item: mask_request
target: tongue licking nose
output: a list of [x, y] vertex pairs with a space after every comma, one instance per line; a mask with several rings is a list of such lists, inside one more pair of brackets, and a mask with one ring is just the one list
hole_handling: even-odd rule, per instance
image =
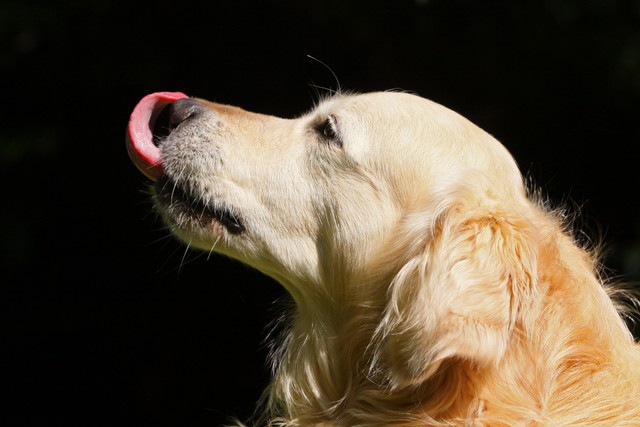
[[178, 92], [158, 92], [146, 96], [136, 105], [130, 117], [126, 135], [126, 144], [128, 153], [131, 159], [140, 171], [153, 181], [158, 181], [161, 177], [163, 173], [163, 168], [161, 162], [160, 150], [153, 142], [153, 136], [152, 131], [157, 117], [165, 106], [174, 102], [179, 99], [188, 98], [185, 94]]

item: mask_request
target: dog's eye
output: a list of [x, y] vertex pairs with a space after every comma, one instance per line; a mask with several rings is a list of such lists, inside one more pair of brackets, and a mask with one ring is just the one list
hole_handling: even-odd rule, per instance
[[317, 129], [323, 139], [339, 147], [342, 147], [342, 142], [337, 125], [337, 118], [333, 115], [329, 115], [326, 120], [319, 125]]

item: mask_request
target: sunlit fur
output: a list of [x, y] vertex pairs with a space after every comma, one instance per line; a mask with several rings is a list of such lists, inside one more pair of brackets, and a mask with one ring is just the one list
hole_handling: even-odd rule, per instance
[[[233, 236], [217, 224], [207, 227], [168, 211], [164, 214], [179, 236], [204, 250], [214, 250], [244, 261], [280, 281], [295, 301], [282, 336], [273, 346], [273, 378], [252, 424], [278, 426], [640, 426], [640, 353], [599, 276], [597, 261], [573, 239], [560, 215], [528, 197], [520, 174], [511, 156], [496, 140], [454, 112], [417, 96], [401, 93], [378, 93], [361, 95], [339, 95], [323, 101], [309, 113], [288, 121], [202, 101], [207, 112], [170, 135], [162, 146], [165, 171], [180, 185], [189, 187], [237, 212], [245, 221], [246, 233]], [[342, 147], [323, 140], [315, 129], [330, 113], [337, 118]]]

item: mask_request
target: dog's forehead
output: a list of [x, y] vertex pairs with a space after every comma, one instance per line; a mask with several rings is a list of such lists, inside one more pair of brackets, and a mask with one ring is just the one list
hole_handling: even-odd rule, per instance
[[388, 124], [400, 124], [404, 121], [409, 121], [415, 123], [416, 118], [440, 117], [445, 116], [452, 120], [457, 115], [439, 104], [411, 93], [386, 91], [384, 92], [356, 93], [341, 93], [322, 99], [308, 115], [315, 117], [322, 117], [332, 114], [345, 117], [360, 118], [366, 121], [369, 126], [373, 125], [377, 122], [384, 121]]
[[354, 95], [349, 95], [337, 93], [330, 96], [327, 96], [319, 100], [312, 110], [305, 115], [326, 115], [339, 110], [344, 107], [348, 102], [354, 98]]
[[369, 93], [338, 93], [327, 96], [319, 100], [315, 107], [311, 110], [310, 114], [322, 114], [337, 113], [343, 110], [350, 110], [354, 111], [361, 110], [365, 110], [373, 108], [380, 108], [384, 107], [384, 104], [380, 104], [377, 99], [381, 93], [375, 92]]

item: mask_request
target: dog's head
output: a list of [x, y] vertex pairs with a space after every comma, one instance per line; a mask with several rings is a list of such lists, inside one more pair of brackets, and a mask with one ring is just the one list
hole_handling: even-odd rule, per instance
[[[379, 286], [387, 304], [379, 317], [396, 373], [408, 382], [425, 376], [436, 361], [455, 356], [484, 360], [499, 358], [517, 314], [520, 294], [529, 292], [534, 282], [536, 251], [529, 242], [528, 204], [519, 170], [507, 150], [492, 137], [456, 113], [420, 97], [404, 93], [383, 92], [358, 95], [339, 95], [325, 100], [310, 112], [295, 119], [282, 119], [176, 94], [154, 94], [144, 99], [134, 111], [129, 130], [129, 150], [135, 162], [155, 182], [154, 195], [159, 210], [176, 235], [194, 247], [219, 252], [238, 259], [279, 280], [299, 303], [309, 303], [317, 294], [340, 300], [352, 286]], [[149, 128], [162, 105], [173, 102], [169, 119], [171, 132], [154, 146]], [[383, 285], [375, 277], [390, 279]]]

